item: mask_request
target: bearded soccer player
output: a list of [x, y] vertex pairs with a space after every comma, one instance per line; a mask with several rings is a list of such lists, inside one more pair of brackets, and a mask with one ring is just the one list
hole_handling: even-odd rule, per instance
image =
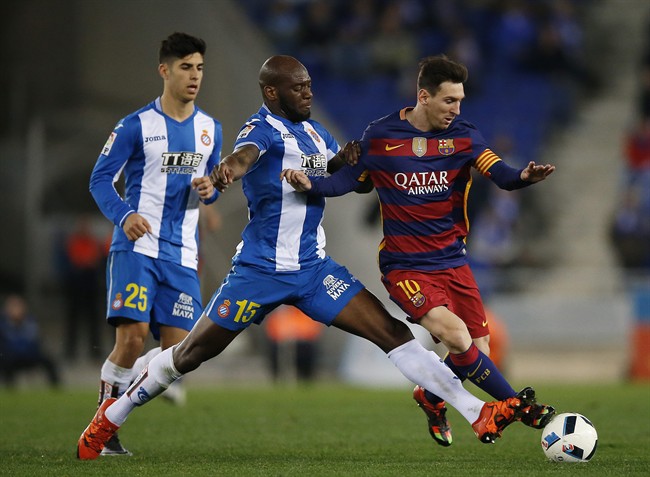
[[[467, 378], [496, 399], [504, 399], [517, 394], [489, 358], [489, 326], [477, 285], [468, 264], [466, 245], [468, 226], [466, 200], [469, 191], [472, 166], [501, 188], [508, 190], [518, 189], [546, 179], [556, 168], [551, 165], [537, 165], [532, 161], [524, 169], [515, 169], [506, 164], [491, 150], [475, 126], [459, 117], [468, 72], [465, 66], [440, 55], [420, 61], [417, 85], [417, 103], [371, 123], [365, 131], [360, 145], [362, 153], [357, 162], [322, 180], [312, 180], [306, 170], [284, 170], [281, 175], [299, 192], [308, 191], [308, 196], [339, 196], [351, 191], [369, 176], [375, 185], [381, 206], [384, 238], [379, 247], [379, 263], [383, 282], [391, 297], [409, 317], [409, 321], [419, 324], [429, 331], [436, 342], [442, 341], [450, 352], [444, 362], [462, 379]], [[446, 418], [446, 402], [429, 390], [416, 386], [412, 395], [427, 416], [430, 434], [439, 445], [448, 446], [452, 443], [451, 428]], [[521, 421], [533, 428], [543, 428], [555, 413], [551, 406], [537, 404]]]

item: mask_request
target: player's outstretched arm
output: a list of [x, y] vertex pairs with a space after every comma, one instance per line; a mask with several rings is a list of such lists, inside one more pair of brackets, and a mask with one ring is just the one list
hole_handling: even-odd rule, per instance
[[296, 170], [290, 169], [284, 169], [280, 175], [280, 181], [284, 180], [293, 187], [296, 191], [301, 192], [306, 192], [312, 189], [312, 185], [310, 180], [304, 172]]
[[[361, 145], [359, 141], [354, 140], [347, 143], [328, 163], [327, 171], [331, 174], [335, 174], [339, 170], [347, 165], [351, 167], [356, 165], [361, 155]], [[359, 181], [354, 191], [357, 193], [364, 194], [371, 192], [374, 188], [374, 184], [368, 174], [363, 181]]]
[[535, 161], [530, 161], [526, 168], [523, 169], [520, 176], [521, 180], [533, 183], [539, 182], [546, 179], [549, 175], [553, 173], [555, 169], [555, 166], [549, 164], [543, 165], [536, 165]]
[[243, 176], [255, 162], [259, 156], [259, 150], [257, 146], [249, 144], [237, 149], [232, 153], [221, 160], [218, 166], [213, 169], [209, 177], [212, 184], [219, 192], [223, 192], [229, 185]]

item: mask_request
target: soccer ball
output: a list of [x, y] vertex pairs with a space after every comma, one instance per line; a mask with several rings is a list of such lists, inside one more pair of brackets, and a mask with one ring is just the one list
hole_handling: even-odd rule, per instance
[[544, 453], [550, 461], [563, 462], [587, 462], [595, 455], [598, 439], [596, 430], [592, 423], [583, 415], [576, 413], [563, 413], [555, 416], [545, 427], [542, 432], [541, 445]]

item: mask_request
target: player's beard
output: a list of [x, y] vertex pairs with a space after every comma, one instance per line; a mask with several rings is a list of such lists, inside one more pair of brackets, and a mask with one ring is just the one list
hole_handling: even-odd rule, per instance
[[309, 110], [305, 113], [301, 113], [290, 106], [284, 99], [280, 96], [279, 101], [280, 110], [284, 112], [286, 118], [292, 122], [296, 123], [304, 121], [310, 118], [311, 110]]

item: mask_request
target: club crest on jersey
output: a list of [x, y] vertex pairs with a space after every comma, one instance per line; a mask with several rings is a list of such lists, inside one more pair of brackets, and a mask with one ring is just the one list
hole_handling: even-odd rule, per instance
[[224, 318], [228, 316], [230, 312], [230, 304], [231, 304], [230, 300], [226, 299], [222, 304], [218, 305], [217, 309], [217, 313], [220, 318]]
[[438, 150], [441, 155], [450, 155], [454, 153], [455, 152], [454, 139], [442, 139], [438, 140]]
[[321, 140], [320, 136], [312, 129], [308, 129], [309, 134], [311, 135], [316, 142], [320, 142]]
[[207, 130], [204, 129], [202, 132], [200, 139], [201, 143], [205, 146], [210, 146], [212, 142], [212, 140]]
[[111, 304], [111, 308], [114, 310], [118, 310], [121, 309], [124, 303], [122, 298], [122, 294], [121, 293], [117, 293], [114, 299]]
[[421, 157], [425, 155], [427, 151], [427, 139], [423, 137], [414, 137], [412, 140], [412, 151], [417, 157]]
[[418, 291], [410, 297], [410, 300], [415, 307], [418, 308], [422, 306], [425, 302], [426, 300], [425, 296], [419, 291]]
[[193, 300], [191, 296], [184, 293], [180, 293], [178, 299], [174, 304], [172, 312], [172, 316], [175, 316], [192, 320], [194, 319], [194, 311]]

